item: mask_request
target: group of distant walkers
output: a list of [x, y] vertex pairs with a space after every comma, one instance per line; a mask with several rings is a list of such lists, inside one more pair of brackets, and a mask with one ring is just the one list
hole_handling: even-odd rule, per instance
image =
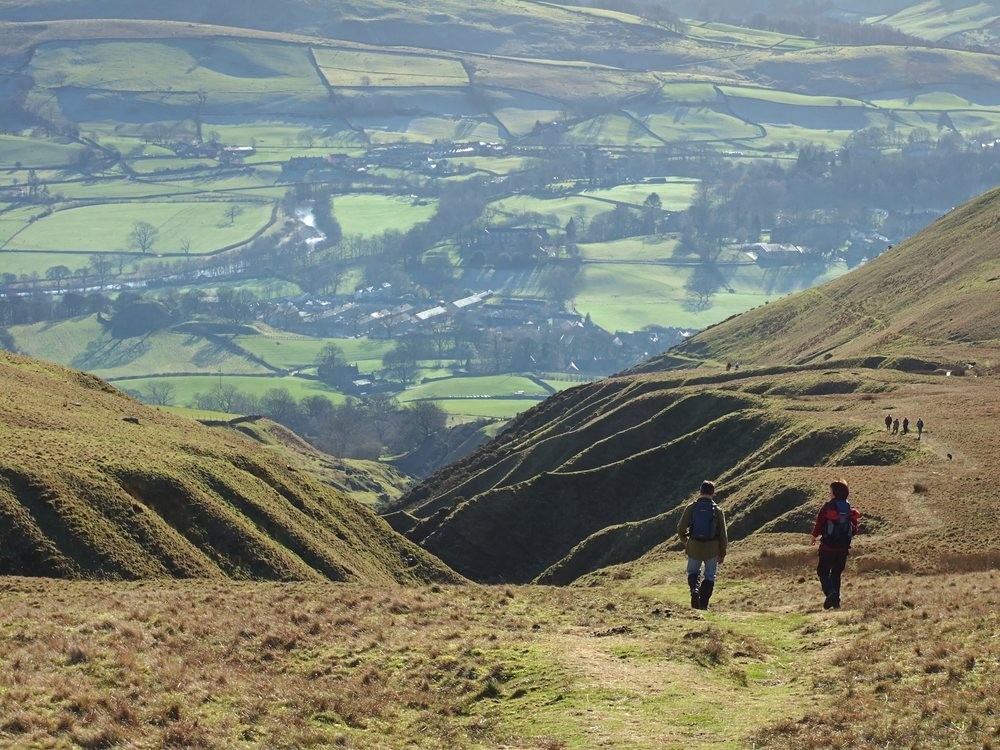
[[[727, 526], [724, 512], [714, 500], [715, 484], [710, 481], [704, 481], [698, 498], [685, 507], [678, 523], [677, 533], [684, 545], [688, 557], [686, 570], [692, 609], [707, 610], [713, 593], [719, 565], [724, 562], [728, 545]], [[853, 538], [858, 531], [861, 515], [848, 501], [849, 487], [845, 481], [839, 479], [830, 483], [830, 495], [817, 514], [811, 533], [811, 544], [819, 543], [817, 573], [824, 596], [824, 609], [839, 608], [841, 604], [841, 580]], [[918, 430], [922, 428], [922, 422], [918, 422]]]
[[[886, 431], [892, 434], [897, 434], [901, 431], [904, 435], [909, 433], [909, 419], [904, 417], [901, 423], [898, 418], [893, 418], [891, 414], [887, 414], [884, 420]], [[918, 418], [915, 425], [916, 427], [919, 441], [921, 438], [924, 427], [924, 423], [922, 419]]]

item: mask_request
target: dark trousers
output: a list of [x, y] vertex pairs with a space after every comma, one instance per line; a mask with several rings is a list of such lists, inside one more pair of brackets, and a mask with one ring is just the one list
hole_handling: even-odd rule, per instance
[[841, 577], [846, 565], [848, 550], [836, 551], [820, 550], [817, 571], [824, 595], [840, 599]]

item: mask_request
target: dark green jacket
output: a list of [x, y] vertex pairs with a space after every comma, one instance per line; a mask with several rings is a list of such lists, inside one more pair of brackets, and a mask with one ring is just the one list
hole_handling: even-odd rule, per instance
[[[728, 541], [726, 523], [723, 510], [708, 496], [702, 496], [685, 508], [678, 523], [678, 536], [685, 545], [688, 556], [703, 561], [718, 557], [725, 557], [727, 551]], [[693, 509], [696, 502], [707, 499], [712, 502], [716, 513], [717, 539], [704, 541], [689, 538]]]

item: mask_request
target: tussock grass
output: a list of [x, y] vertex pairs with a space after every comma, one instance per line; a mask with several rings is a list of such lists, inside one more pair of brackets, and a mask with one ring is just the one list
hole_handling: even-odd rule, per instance
[[[794, 621], [782, 621], [768, 629], [759, 618], [714, 622], [661, 596], [633, 591], [626, 596], [601, 590], [463, 586], [388, 587], [336, 584], [260, 584], [204, 581], [99, 584], [0, 578], [0, 604], [6, 614], [0, 632], [0, 743], [25, 747], [43, 743], [97, 747], [116, 746], [424, 748], [581, 747], [595, 742], [595, 730], [609, 746], [651, 750], [686, 742], [697, 748], [735, 742], [779, 716], [796, 716], [788, 697], [806, 687], [792, 679], [792, 663], [804, 663], [813, 652], [781, 653]], [[690, 679], [710, 687], [711, 696], [684, 693]], [[739, 723], [725, 719], [736, 703]], [[698, 740], [690, 736], [693, 723], [700, 724]]]

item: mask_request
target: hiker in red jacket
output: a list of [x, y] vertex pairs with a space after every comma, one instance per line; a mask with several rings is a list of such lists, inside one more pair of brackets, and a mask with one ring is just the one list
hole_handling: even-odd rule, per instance
[[841, 585], [841, 576], [845, 568], [852, 539], [859, 527], [860, 513], [848, 503], [849, 487], [843, 480], [836, 480], [830, 484], [831, 491], [829, 500], [823, 505], [818, 514], [811, 534], [813, 545], [820, 537], [819, 558], [817, 573], [825, 596], [824, 609], [839, 608], [841, 603], [840, 593]]

